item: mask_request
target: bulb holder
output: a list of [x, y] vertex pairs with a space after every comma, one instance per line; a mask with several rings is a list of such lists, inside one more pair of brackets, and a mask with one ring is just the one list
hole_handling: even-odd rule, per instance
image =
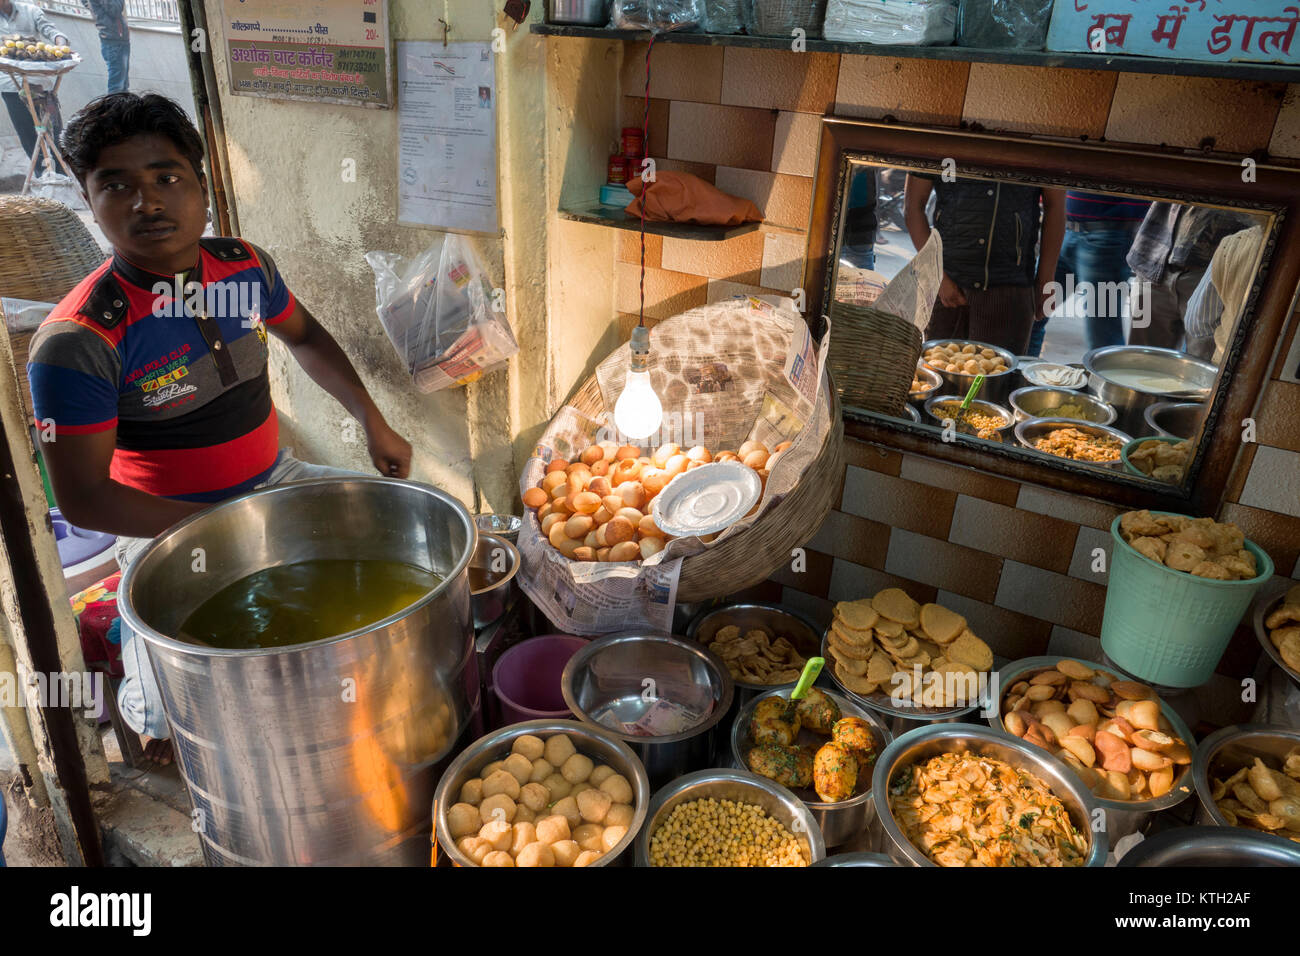
[[649, 330], [643, 326], [634, 327], [629, 345], [630, 351], [630, 372], [644, 372], [648, 370], [650, 355]]

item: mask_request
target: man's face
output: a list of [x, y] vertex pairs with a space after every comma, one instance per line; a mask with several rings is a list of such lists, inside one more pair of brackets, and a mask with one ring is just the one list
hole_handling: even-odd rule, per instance
[[197, 243], [206, 226], [207, 184], [170, 139], [157, 134], [142, 134], [101, 150], [95, 167], [86, 175], [85, 189], [94, 217], [115, 250], [140, 267], [166, 275], [192, 267], [197, 259]]

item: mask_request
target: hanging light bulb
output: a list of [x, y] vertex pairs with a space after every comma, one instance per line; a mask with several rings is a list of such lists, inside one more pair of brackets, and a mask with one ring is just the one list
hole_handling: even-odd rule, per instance
[[662, 421], [662, 405], [651, 384], [648, 368], [650, 352], [648, 328], [637, 326], [633, 330], [630, 346], [631, 357], [629, 369], [623, 390], [616, 403], [614, 411], [614, 423], [621, 433], [632, 439], [639, 440], [648, 437], [659, 429]]

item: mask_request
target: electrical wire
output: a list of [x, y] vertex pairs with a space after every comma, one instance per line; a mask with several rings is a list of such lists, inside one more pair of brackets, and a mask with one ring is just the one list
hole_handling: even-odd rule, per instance
[[[639, 314], [638, 327], [644, 327], [645, 240], [646, 182], [643, 178], [640, 196], [640, 267], [639, 290]], [[644, 176], [645, 162], [649, 155], [648, 123], [650, 99], [650, 60], [655, 34], [651, 33], [650, 39], [646, 52], [645, 80], [643, 126], [642, 176]]]

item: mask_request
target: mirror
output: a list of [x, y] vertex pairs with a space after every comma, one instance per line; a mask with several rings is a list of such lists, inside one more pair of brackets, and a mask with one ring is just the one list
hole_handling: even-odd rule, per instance
[[920, 337], [923, 342], [905, 404], [870, 386], [855, 392], [856, 376], [841, 375], [846, 416], [890, 420], [942, 447], [954, 443], [992, 455], [1147, 485], [1165, 493], [1190, 495], [1211, 431], [1211, 408], [1229, 376], [1227, 366], [1241, 324], [1250, 321], [1267, 243], [1277, 218], [1271, 209], [1177, 198], [1147, 190], [1045, 182], [1043, 176], [998, 174], [946, 158], [936, 167], [848, 152], [842, 155], [824, 313], [830, 317], [832, 357], [837, 354], [837, 328], [844, 333], [837, 358], [841, 368], [881, 361], [903, 341], [892, 334], [866, 348], [858, 330], [885, 286], [906, 267], [935, 229], [942, 239], [943, 278]]

